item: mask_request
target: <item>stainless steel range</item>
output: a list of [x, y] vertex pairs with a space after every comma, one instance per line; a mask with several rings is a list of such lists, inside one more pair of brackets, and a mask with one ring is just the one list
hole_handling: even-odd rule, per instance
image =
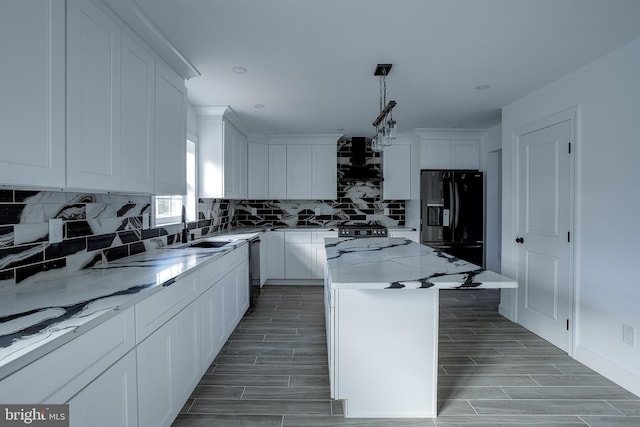
[[338, 236], [341, 237], [363, 238], [378, 237], [388, 237], [388, 231], [386, 227], [382, 225], [376, 224], [361, 223], [359, 224], [346, 224], [338, 226]]

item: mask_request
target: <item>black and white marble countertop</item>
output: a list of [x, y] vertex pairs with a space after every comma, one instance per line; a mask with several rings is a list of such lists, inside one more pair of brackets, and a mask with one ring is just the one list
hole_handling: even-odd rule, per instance
[[253, 237], [261, 230], [237, 230], [232, 234], [209, 237], [202, 240], [235, 240], [228, 245], [218, 248], [184, 248], [185, 244], [178, 244], [149, 252], [145, 252], [105, 264], [95, 266], [65, 277], [24, 284], [0, 295], [0, 380], [6, 376], [117, 314], [119, 310], [126, 309], [163, 288], [163, 284], [168, 283], [201, 264], [219, 257]]
[[518, 284], [515, 280], [446, 254], [439, 250], [402, 238], [327, 238], [325, 242], [327, 261], [332, 287], [338, 289], [415, 289], [438, 288], [442, 289], [463, 288], [516, 288]]

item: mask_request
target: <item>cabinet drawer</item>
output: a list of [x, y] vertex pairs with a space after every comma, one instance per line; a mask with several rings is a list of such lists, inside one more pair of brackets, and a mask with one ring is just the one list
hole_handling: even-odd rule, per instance
[[285, 235], [285, 242], [290, 243], [312, 243], [312, 232], [300, 231], [289, 231], [284, 233]]
[[320, 232], [312, 232], [312, 243], [316, 244], [320, 244], [324, 245], [324, 239], [327, 238], [335, 238], [339, 237], [337, 231], [324, 231]]
[[225, 267], [225, 274], [231, 271], [248, 258], [248, 252], [249, 244], [243, 244], [224, 255], [222, 259]]
[[200, 289], [199, 293], [201, 294], [208, 290], [211, 286], [221, 279], [229, 270], [226, 266], [226, 256], [221, 257], [204, 265], [200, 268]]
[[135, 342], [134, 331], [134, 309], [130, 308], [37, 360], [6, 378], [0, 382], [0, 402], [7, 404], [42, 403], [64, 403], [78, 392], [134, 347]]
[[136, 343], [140, 342], [174, 316], [185, 307], [199, 295], [199, 275], [197, 271], [175, 281], [174, 283], [135, 305], [136, 334]]

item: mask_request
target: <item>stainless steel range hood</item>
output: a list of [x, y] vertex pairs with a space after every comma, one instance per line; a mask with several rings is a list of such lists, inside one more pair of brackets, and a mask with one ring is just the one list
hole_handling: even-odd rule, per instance
[[351, 158], [351, 165], [340, 179], [341, 182], [381, 182], [383, 179], [379, 172], [371, 165], [366, 163], [366, 137], [353, 137], [351, 140], [352, 149]]

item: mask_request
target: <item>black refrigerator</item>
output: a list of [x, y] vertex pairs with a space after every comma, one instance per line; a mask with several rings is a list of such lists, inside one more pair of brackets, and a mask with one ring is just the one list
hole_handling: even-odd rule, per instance
[[479, 171], [467, 170], [421, 170], [421, 243], [434, 248], [440, 249], [444, 252], [479, 266], [484, 266], [483, 233], [483, 173]]

